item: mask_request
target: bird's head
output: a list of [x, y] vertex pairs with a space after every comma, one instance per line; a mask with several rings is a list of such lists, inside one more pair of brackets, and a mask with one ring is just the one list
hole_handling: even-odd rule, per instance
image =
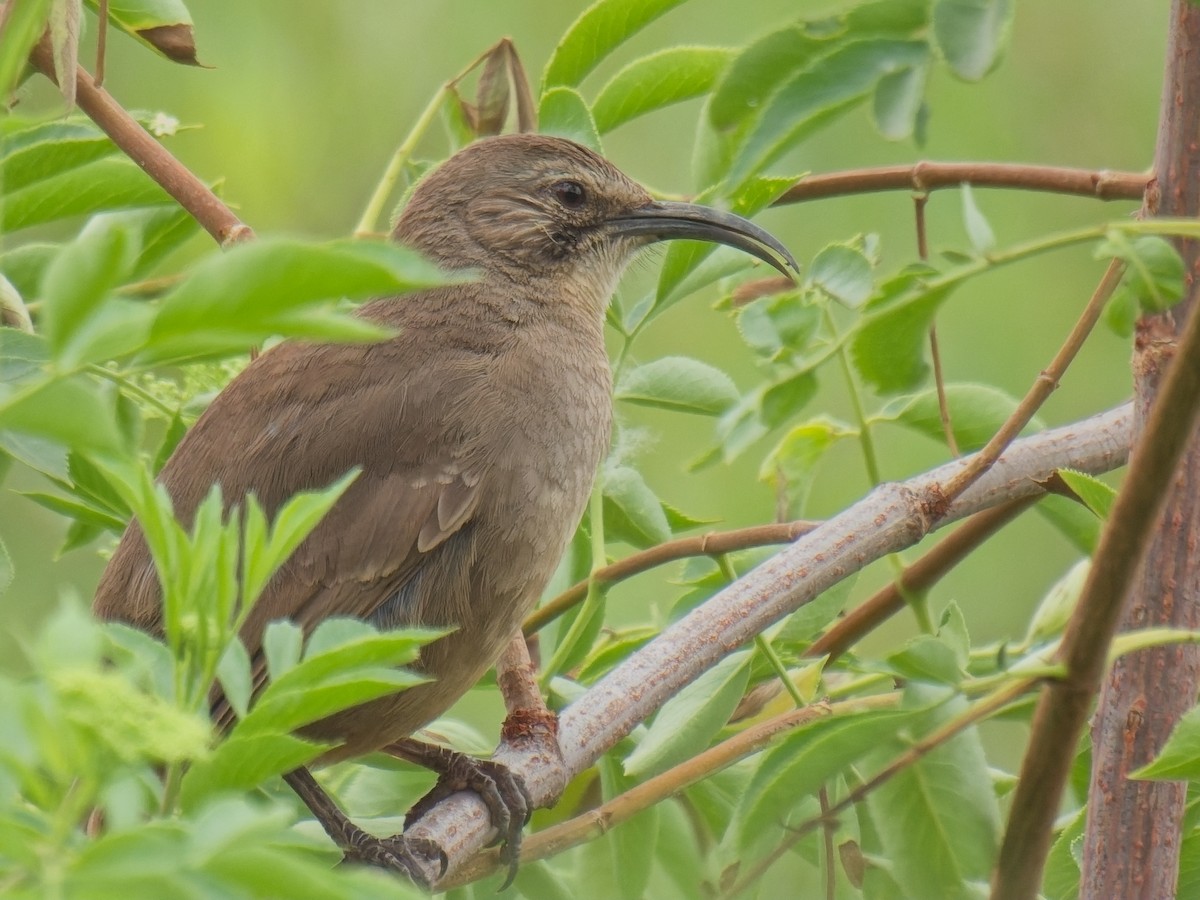
[[781, 243], [764, 230], [737, 215], [694, 204], [653, 200], [646, 190], [592, 150], [563, 138], [523, 134], [483, 139], [458, 152], [419, 184], [396, 226], [394, 237], [449, 268], [472, 268], [525, 283], [563, 277], [597, 283], [606, 302], [618, 275], [638, 249], [654, 242], [679, 238], [720, 243], [744, 250], [791, 276], [798, 265]]

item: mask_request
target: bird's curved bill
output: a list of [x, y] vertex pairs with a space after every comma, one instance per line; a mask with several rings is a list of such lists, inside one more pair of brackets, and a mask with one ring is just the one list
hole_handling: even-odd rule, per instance
[[786, 247], [768, 232], [748, 220], [734, 214], [695, 204], [665, 201], [655, 201], [611, 220], [608, 224], [613, 232], [622, 236], [638, 237], [647, 243], [673, 239], [685, 239], [713, 242], [737, 248], [766, 262], [785, 275], [794, 279], [799, 270], [798, 264]]

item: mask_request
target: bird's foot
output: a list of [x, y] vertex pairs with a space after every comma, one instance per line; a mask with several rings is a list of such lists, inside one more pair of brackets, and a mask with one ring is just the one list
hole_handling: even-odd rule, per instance
[[433, 884], [426, 875], [426, 868], [429, 863], [436, 862], [438, 869], [437, 880], [445, 875], [448, 864], [447, 856], [434, 841], [404, 836], [400, 834], [385, 838], [378, 838], [356, 828], [352, 833], [344, 833], [343, 863], [364, 863], [386, 869], [403, 875], [426, 891], [432, 891]]
[[503, 764], [489, 760], [481, 760], [453, 750], [408, 739], [404, 741], [403, 756], [439, 773], [439, 778], [433, 789], [412, 807], [405, 819], [406, 830], [445, 798], [459, 791], [470, 790], [477, 794], [487, 809], [501, 845], [500, 860], [508, 869], [508, 875], [500, 890], [507, 888], [516, 875], [522, 836], [522, 830], [530, 815], [532, 805], [522, 779]]

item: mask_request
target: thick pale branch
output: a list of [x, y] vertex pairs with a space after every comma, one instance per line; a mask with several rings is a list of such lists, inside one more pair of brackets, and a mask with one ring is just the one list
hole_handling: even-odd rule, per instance
[[[591, 580], [606, 584], [618, 582], [672, 561], [695, 556], [713, 556], [759, 546], [789, 543], [816, 527], [818, 522], [799, 520], [786, 523], [774, 523], [672, 540], [631, 555], [599, 569], [593, 575]], [[524, 621], [523, 630], [526, 635], [533, 634], [583, 600], [588, 590], [589, 579], [575, 584], [537, 609]]]
[[1031, 165], [978, 162], [954, 163], [925, 161], [909, 166], [880, 167], [809, 176], [799, 181], [775, 202], [780, 205], [854, 194], [907, 189], [919, 193], [927, 193], [940, 188], [954, 188], [965, 183], [981, 187], [1003, 188], [1088, 196], [1103, 200], [1140, 200], [1152, 178], [1150, 174]]
[[[96, 85], [89, 73], [81, 67], [77, 67], [76, 103], [112, 140], [123, 151], [199, 222], [222, 247], [254, 237], [253, 232], [198, 178], [181, 163], [131, 116], [108, 92]], [[48, 39], [43, 39], [31, 54], [30, 60], [34, 67], [49, 79], [54, 80], [53, 56]]]
[[[915, 544], [931, 529], [992, 506], [1042, 492], [1038, 483], [1058, 468], [1069, 467], [1095, 473], [1112, 470], [1126, 459], [1131, 427], [1130, 407], [1125, 406], [1088, 420], [1017, 441], [985, 475], [936, 520], [930, 512], [938, 495], [936, 488], [967, 462], [960, 459], [903, 483], [882, 485], [854, 506], [815, 529], [681, 619], [607, 675], [567, 709], [560, 718], [559, 742], [568, 775], [583, 771], [702, 672], [769, 626], [839, 581], [885, 555]], [[436, 841], [447, 854], [452, 871], [493, 836], [488, 816], [480, 799], [466, 791], [449, 798], [416, 823], [409, 833]], [[524, 750], [502, 746], [495, 757], [521, 774], [536, 805], [550, 801], [557, 786], [543, 784], [538, 766]]]

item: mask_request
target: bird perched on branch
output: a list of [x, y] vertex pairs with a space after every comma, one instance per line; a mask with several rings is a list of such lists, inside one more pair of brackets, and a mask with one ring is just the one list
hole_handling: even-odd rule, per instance
[[[456, 629], [422, 649], [418, 666], [432, 681], [332, 716], [304, 730], [307, 735], [338, 745], [322, 761], [359, 756], [407, 738], [445, 710], [491, 667], [547, 584], [581, 516], [611, 435], [611, 378], [603, 335], [606, 305], [625, 266], [640, 247], [678, 237], [726, 244], [755, 255], [786, 274], [796, 262], [770, 234], [736, 215], [692, 204], [659, 201], [593, 151], [562, 138], [512, 134], [483, 140], [461, 151], [421, 181], [392, 235], [448, 270], [472, 270], [477, 280], [377, 300], [362, 307], [361, 316], [397, 330], [397, 337], [374, 344], [284, 343], [261, 355], [226, 387], [183, 439], [160, 476], [185, 524], [216, 482], [229, 506], [253, 492], [270, 516], [295, 492], [327, 486], [356, 466], [362, 473], [273, 579], [250, 613], [241, 635], [252, 657], [261, 655], [263, 629], [271, 620], [289, 618], [308, 631], [329, 616], [356, 616], [381, 627], [421, 626]], [[101, 580], [94, 604], [98, 615], [161, 632], [161, 592], [143, 534], [131, 523]], [[286, 777], [348, 856], [420, 876], [404, 837], [377, 839], [354, 827], [303, 769]], [[494, 823], [514, 855], [525, 813], [518, 789], [495, 771], [464, 775], [463, 759], [442, 753], [420, 759], [464, 787], [501, 781], [501, 804], [489, 803]]]

